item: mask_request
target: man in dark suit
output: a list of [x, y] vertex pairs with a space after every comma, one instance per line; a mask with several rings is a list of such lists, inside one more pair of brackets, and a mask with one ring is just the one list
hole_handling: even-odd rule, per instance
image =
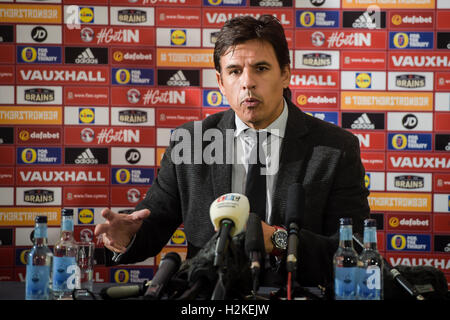
[[[349, 217], [353, 219], [354, 232], [362, 233], [362, 221], [369, 215], [368, 192], [364, 183], [364, 169], [360, 159], [358, 139], [350, 133], [336, 126], [305, 114], [290, 101], [289, 81], [291, 76], [289, 51], [281, 24], [271, 16], [261, 16], [258, 20], [247, 16], [232, 19], [225, 24], [218, 37], [214, 52], [214, 58], [219, 87], [231, 106], [230, 110], [212, 115], [200, 122], [190, 122], [175, 130], [161, 163], [158, 175], [143, 201], [136, 206], [136, 211], [129, 215], [115, 213], [108, 209], [101, 211], [106, 223], [97, 225], [95, 235], [102, 235], [106, 247], [115, 253], [114, 260], [121, 263], [133, 263], [158, 254], [182, 222], [188, 243], [188, 258], [193, 257], [215, 233], [209, 217], [210, 204], [221, 195], [232, 192], [246, 194], [246, 179], [249, 174], [251, 149], [258, 144], [256, 133], [264, 130], [271, 133], [262, 143], [266, 168], [276, 168], [266, 175], [264, 191], [258, 204], [250, 200], [250, 210], [262, 203], [262, 221], [266, 254], [281, 258], [287, 249], [276, 241], [283, 233], [289, 185], [300, 182], [305, 192], [305, 203], [303, 223], [299, 238], [299, 264], [297, 278], [303, 286], [327, 285], [332, 282], [332, 257], [337, 248], [339, 217]], [[205, 135], [222, 141], [221, 147], [209, 154], [216, 162], [204, 158], [211, 150], [211, 138], [205, 139]], [[217, 159], [217, 154], [223, 154], [228, 159]], [[193, 148], [182, 148], [183, 144]]]

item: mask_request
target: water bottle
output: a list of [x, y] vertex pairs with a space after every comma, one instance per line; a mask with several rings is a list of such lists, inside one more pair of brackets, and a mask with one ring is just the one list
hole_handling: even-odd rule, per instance
[[359, 257], [358, 261], [359, 277], [357, 289], [358, 298], [362, 300], [383, 300], [383, 290], [382, 286], [383, 276], [383, 259], [377, 249], [376, 223], [376, 219], [366, 219], [364, 222], [364, 248]]
[[336, 300], [356, 300], [357, 268], [358, 256], [353, 246], [352, 237], [353, 233], [352, 228], [352, 218], [340, 218], [340, 235], [339, 246], [333, 258], [334, 272], [334, 284], [335, 286], [334, 291]]
[[54, 249], [53, 274], [53, 296], [57, 299], [63, 299], [70, 298], [74, 289], [76, 288], [76, 278], [78, 273], [76, 260], [77, 252], [77, 246], [73, 234], [74, 229], [73, 214], [73, 209], [63, 209], [61, 216], [61, 229], [60, 240], [55, 244]]
[[27, 256], [25, 294], [25, 300], [47, 300], [51, 299], [51, 268], [53, 255], [47, 244], [47, 216], [37, 216], [35, 219], [34, 240], [34, 244]]

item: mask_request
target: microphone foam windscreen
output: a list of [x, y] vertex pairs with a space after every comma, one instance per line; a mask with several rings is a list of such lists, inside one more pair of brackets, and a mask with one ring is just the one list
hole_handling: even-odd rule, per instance
[[285, 220], [285, 224], [288, 229], [291, 223], [296, 223], [299, 228], [302, 228], [304, 209], [305, 211], [305, 196], [303, 188], [301, 183], [295, 183], [290, 185], [288, 189], [287, 203]]
[[265, 251], [264, 241], [262, 228], [261, 221], [260, 217], [255, 213], [251, 212], [248, 219], [245, 240], [245, 251], [247, 255], [254, 251], [258, 251], [263, 255]]
[[221, 196], [212, 203], [210, 207], [210, 219], [213, 224], [216, 231], [220, 229], [220, 224], [223, 219], [229, 219], [234, 222], [234, 226], [231, 231], [231, 237], [242, 232], [248, 219], [250, 207], [248, 199], [245, 195], [240, 194], [236, 193], [230, 193]]

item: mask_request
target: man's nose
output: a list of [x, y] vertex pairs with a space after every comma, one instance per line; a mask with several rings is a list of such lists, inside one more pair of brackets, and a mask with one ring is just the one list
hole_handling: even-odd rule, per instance
[[247, 69], [244, 69], [242, 73], [241, 81], [242, 89], [247, 90], [251, 90], [256, 88], [256, 83], [254, 75], [251, 70]]

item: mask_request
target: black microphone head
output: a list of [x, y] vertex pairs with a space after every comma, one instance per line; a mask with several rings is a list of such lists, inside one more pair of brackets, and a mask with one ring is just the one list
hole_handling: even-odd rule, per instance
[[245, 238], [245, 251], [248, 257], [250, 253], [256, 251], [261, 253], [261, 255], [264, 255], [265, 249], [261, 220], [259, 216], [256, 213], [250, 212], [249, 217], [247, 223], [247, 228]]
[[172, 260], [175, 264], [176, 268], [174, 269], [178, 270], [181, 264], [182, 260], [179, 254], [175, 252], [168, 252], [168, 253], [164, 255], [160, 262], [160, 266], [165, 260]]
[[285, 218], [285, 226], [291, 230], [291, 224], [294, 223], [296, 224], [297, 228], [302, 228], [303, 222], [303, 218], [305, 207], [305, 196], [303, 188], [301, 183], [294, 183], [288, 187], [287, 204]]

